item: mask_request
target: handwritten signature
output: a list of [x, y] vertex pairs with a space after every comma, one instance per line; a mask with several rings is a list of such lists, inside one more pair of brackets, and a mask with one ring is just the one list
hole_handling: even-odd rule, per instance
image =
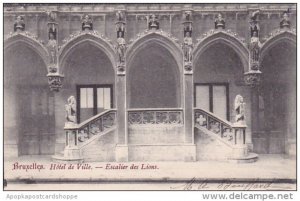
[[177, 186], [170, 187], [170, 189], [175, 190], [266, 190], [270, 189], [273, 183], [272, 181], [268, 182], [263, 182], [258, 180], [254, 180], [250, 182], [246, 182], [228, 181], [215, 182], [211, 180], [204, 180], [193, 177], [192, 179], [184, 183]]

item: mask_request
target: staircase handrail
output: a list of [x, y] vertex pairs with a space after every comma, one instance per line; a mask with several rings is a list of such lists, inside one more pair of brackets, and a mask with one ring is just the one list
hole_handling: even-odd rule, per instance
[[104, 111], [103, 112], [91, 117], [88, 119], [78, 124], [75, 124], [71, 127], [66, 127], [65, 125], [64, 129], [67, 130], [73, 129], [74, 130], [80, 129], [86, 126], [91, 122], [106, 114], [114, 111], [115, 113], [117, 110], [113, 108], [114, 109], [111, 109]]

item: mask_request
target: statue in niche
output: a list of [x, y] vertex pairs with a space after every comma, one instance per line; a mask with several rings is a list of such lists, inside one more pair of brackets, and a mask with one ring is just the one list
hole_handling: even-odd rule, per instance
[[67, 101], [67, 104], [65, 105], [66, 115], [66, 122], [69, 123], [75, 123], [77, 122], [76, 113], [76, 100], [74, 96], [70, 96]]
[[57, 12], [53, 11], [46, 11], [46, 12], [48, 16], [48, 20], [51, 24], [51, 22], [54, 23], [56, 22], [57, 16]]
[[125, 24], [122, 22], [116, 24], [117, 38], [121, 37], [124, 38], [125, 34]]
[[157, 18], [153, 13], [152, 16], [151, 14], [149, 18], [148, 29], [159, 29], [159, 23]]
[[119, 11], [116, 12], [116, 17], [118, 22], [124, 22], [125, 20], [125, 16], [123, 12], [119, 10]]
[[81, 18], [82, 22], [82, 31], [89, 30], [93, 30], [93, 25], [92, 18], [88, 15], [86, 14]]
[[289, 16], [290, 10], [289, 12], [289, 8], [287, 12], [286, 10], [283, 14], [282, 19], [280, 22], [280, 28], [290, 28], [290, 24], [291, 24]]
[[56, 64], [57, 62], [57, 43], [56, 39], [55, 32], [52, 32], [50, 27], [49, 36], [49, 40], [47, 46], [48, 50], [50, 54], [50, 64]]
[[260, 11], [258, 10], [256, 11], [254, 11], [251, 16], [250, 19], [250, 36], [253, 37], [254, 33], [255, 31], [256, 33], [258, 38], [260, 29], [258, 22], [258, 16]]
[[235, 119], [236, 123], [243, 124], [245, 124], [245, 105], [243, 97], [241, 95], [237, 95], [235, 99], [235, 104], [234, 106], [236, 115]]
[[251, 61], [254, 62], [258, 62], [259, 60], [259, 56], [260, 52], [261, 44], [259, 40], [258, 34], [255, 30], [253, 33], [253, 35], [250, 40], [250, 46], [249, 46], [251, 57]]
[[116, 25], [117, 38], [121, 37], [124, 38], [125, 34], [125, 16], [123, 12], [121, 11], [117, 11], [116, 16], [117, 20]]
[[[125, 61], [125, 56], [126, 46], [126, 42], [124, 38], [122, 37], [118, 37], [117, 40], [117, 47], [116, 47], [118, 55], [118, 60], [120, 64], [123, 64]], [[120, 31], [119, 34], [121, 34]]]
[[184, 14], [184, 20], [188, 22], [192, 21], [192, 12], [190, 11], [185, 11]]
[[15, 32], [19, 30], [22, 31], [26, 30], [25, 29], [25, 25], [24, 18], [21, 16], [17, 16], [15, 20], [14, 26], [14, 30]]
[[188, 63], [192, 62], [192, 54], [193, 44], [192, 39], [190, 35], [190, 32], [186, 32], [186, 34], [184, 38], [183, 45], [184, 57], [184, 61]]
[[220, 28], [225, 29], [225, 22], [224, 18], [223, 18], [221, 13], [220, 12], [215, 20], [215, 29], [216, 29]]

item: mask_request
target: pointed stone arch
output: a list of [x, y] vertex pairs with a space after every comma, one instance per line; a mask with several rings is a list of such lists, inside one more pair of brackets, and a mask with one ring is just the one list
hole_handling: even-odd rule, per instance
[[[174, 37], [169, 33], [158, 30], [147, 30], [139, 34], [138, 34], [136, 38], [129, 41], [128, 48], [126, 52], [126, 74], [127, 80], [132, 80], [131, 78], [133, 70], [135, 67], [135, 59], [139, 57], [139, 53], [143, 52], [143, 53], [147, 52], [147, 47], [151, 48], [150, 52], [152, 56], [151, 49], [156, 48], [161, 49], [161, 51], [165, 51], [165, 57], [171, 59], [169, 63], [173, 62], [175, 63], [167, 68], [173, 72], [169, 72], [174, 76], [174, 82], [172, 86], [178, 85], [178, 88], [175, 87], [173, 91], [176, 95], [176, 107], [182, 107], [183, 101], [182, 93], [183, 89], [183, 83], [182, 79], [183, 71], [183, 55], [179, 40]], [[128, 104], [132, 102], [131, 99], [132, 93], [130, 83], [127, 86], [127, 102]], [[178, 91], [175, 92], [176, 88]]]
[[4, 50], [5, 52], [8, 48], [13, 47], [19, 44], [23, 44], [29, 47], [41, 57], [46, 67], [48, 66], [49, 60], [49, 55], [47, 50], [42, 41], [37, 38], [38, 37], [34, 35], [29, 32], [14, 32], [16, 33], [12, 33], [7, 36], [4, 41]]
[[58, 57], [59, 59], [60, 73], [64, 74], [63, 73], [66, 59], [71, 52], [79, 45], [87, 42], [103, 51], [107, 57], [108, 57], [111, 63], [114, 68], [114, 71], [116, 71], [116, 53], [112, 42], [107, 38], [101, 34], [97, 32], [93, 31], [89, 32], [83, 31], [82, 32], [78, 32], [74, 34], [71, 34], [68, 38], [63, 40], [63, 45], [59, 47]]
[[294, 29], [285, 30], [283, 29], [275, 29], [265, 38], [265, 42], [262, 44], [261, 51], [261, 59], [263, 59], [267, 52], [273, 47], [277, 44], [283, 41], [285, 41], [295, 46], [296, 48], [296, 39], [297, 41], [296, 30]]
[[235, 33], [229, 30], [226, 31], [222, 30], [212, 30], [202, 35], [201, 37], [197, 39], [197, 43], [195, 46], [193, 51], [194, 61], [198, 61], [197, 60], [202, 53], [211, 46], [216, 43], [222, 43], [227, 45], [233, 49], [237, 54], [241, 60], [243, 64], [244, 72], [247, 72], [248, 70], [249, 51], [248, 50], [247, 45], [244, 39], [240, 37]]
[[137, 34], [137, 37], [129, 41], [128, 48], [125, 55], [126, 59], [126, 64], [130, 69], [130, 64], [135, 57], [138, 52], [143, 48], [149, 44], [154, 43], [155, 43], [167, 49], [175, 59], [180, 72], [182, 72], [183, 60], [183, 55], [181, 47], [178, 39], [174, 37], [169, 33], [159, 30], [154, 31], [152, 30], [145, 30], [144, 32]]

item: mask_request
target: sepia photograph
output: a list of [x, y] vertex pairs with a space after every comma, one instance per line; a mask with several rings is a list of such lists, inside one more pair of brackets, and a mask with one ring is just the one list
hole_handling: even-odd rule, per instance
[[[297, 37], [297, 3], [95, 3], [44, 3], [3, 3], [3, 182], [3, 191], [114, 191], [118, 190], [143, 191], [292, 191], [297, 190]], [[280, 199], [287, 195], [276, 194], [274, 199]]]

